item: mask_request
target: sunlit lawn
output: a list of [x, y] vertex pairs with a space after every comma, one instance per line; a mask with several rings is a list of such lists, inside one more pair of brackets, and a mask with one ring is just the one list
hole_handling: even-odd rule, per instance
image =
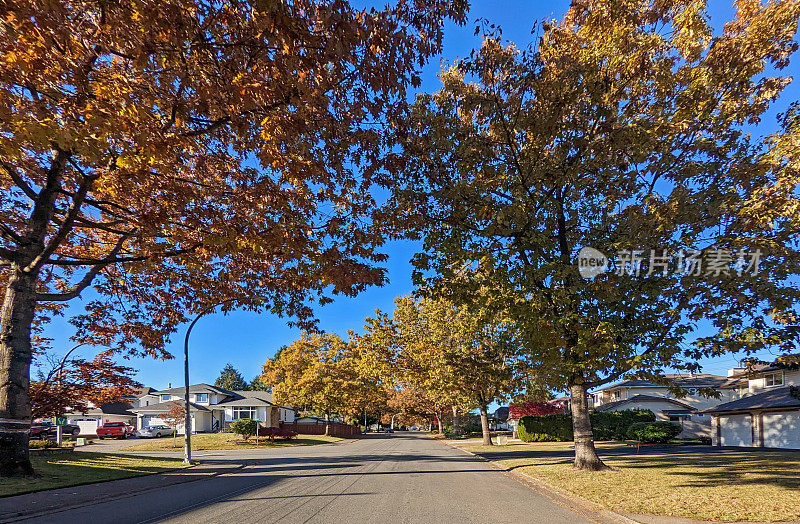
[[[573, 450], [571, 443], [530, 443], [499, 446], [464, 445], [464, 449], [480, 454], [532, 477], [618, 512], [687, 517], [706, 520], [743, 521], [792, 521], [800, 519], [800, 451], [699, 453], [649, 455], [636, 453], [634, 448], [621, 456], [606, 456], [602, 459], [615, 470], [602, 472], [583, 472], [573, 469], [571, 457], [565, 455]], [[599, 450], [626, 447], [623, 443], [598, 443]]]
[[[243, 443], [237, 435], [230, 433], [200, 433], [191, 436], [192, 450], [219, 450], [259, 448], [287, 446], [308, 445], [322, 444], [336, 442], [343, 440], [342, 438], [320, 435], [300, 435], [296, 438], [287, 440], [277, 439], [272, 443], [264, 437], [259, 437], [258, 443], [254, 437]], [[175, 451], [183, 449], [183, 436], [179, 435], [174, 438], [170, 437], [147, 439], [140, 439], [138, 444], [123, 448], [124, 451]]]
[[0, 478], [0, 496], [5, 496], [56, 488], [138, 476], [186, 467], [180, 459], [143, 457], [84, 452], [72, 452], [72, 453], [47, 456], [33, 455], [31, 458], [37, 477], [9, 478]]

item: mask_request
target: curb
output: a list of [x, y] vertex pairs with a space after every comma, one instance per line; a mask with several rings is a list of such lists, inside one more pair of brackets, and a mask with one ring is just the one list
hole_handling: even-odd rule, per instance
[[442, 444], [472, 456], [489, 464], [491, 468], [500, 471], [507, 476], [523, 484], [554, 502], [594, 522], [600, 522], [578, 509], [582, 509], [603, 518], [625, 524], [640, 524], [640, 522], [608, 509], [574, 494], [549, 485], [532, 477], [517, 472], [506, 466], [477, 454], [441, 440]]
[[[17, 512], [16, 514], [0, 519], [0, 524], [4, 524], [21, 520], [59, 513], [79, 508], [97, 504], [99, 500], [89, 500], [65, 506], [61, 505], [56, 508], [44, 509], [31, 512]], [[178, 479], [170, 485], [176, 485], [203, 480], [243, 469], [248, 464], [241, 464], [223, 471], [221, 470], [214, 471], [201, 478], [185, 479]], [[119, 500], [145, 493], [158, 490], [164, 488], [162, 486], [140, 489], [135, 492], [121, 494], [114, 496], [104, 497], [102, 502], [107, 502]], [[65, 486], [65, 488], [104, 484], [127, 479], [115, 479], [104, 481], [85, 484], [74, 486]], [[130, 478], [137, 478], [158, 475], [168, 474], [171, 472], [165, 471]], [[19, 496], [35, 493], [42, 493], [50, 490], [43, 490], [36, 492], [30, 492]], [[185, 471], [196, 467], [196, 465], [185, 468], [180, 471]], [[180, 477], [180, 474], [175, 475]]]

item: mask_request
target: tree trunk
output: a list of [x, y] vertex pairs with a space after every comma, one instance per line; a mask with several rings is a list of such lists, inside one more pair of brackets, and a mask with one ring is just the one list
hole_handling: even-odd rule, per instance
[[11, 275], [7, 285], [0, 315], [0, 476], [28, 475], [33, 474], [28, 452], [31, 411], [29, 391], [29, 376], [31, 360], [31, 329], [35, 308], [36, 274], [24, 272], [16, 265], [10, 267]]
[[330, 415], [326, 411], [325, 416], [325, 431], [324, 435], [329, 437], [330, 433]]
[[480, 408], [481, 430], [482, 428], [483, 445], [489, 446], [493, 445], [489, 428], [488, 413], [488, 405], [484, 404], [481, 404], [479, 410]]
[[459, 422], [458, 410], [457, 406], [453, 405], [452, 408], [453, 422], [452, 435], [456, 436], [460, 435]]
[[591, 423], [589, 416], [587, 392], [587, 387], [583, 383], [570, 385], [571, 405], [575, 451], [574, 465], [577, 469], [596, 471], [610, 469], [601, 460], [597, 454], [594, 444]]
[[438, 433], [443, 436], [443, 426], [441, 416], [441, 411], [439, 411], [434, 415], [436, 415], [438, 428]]

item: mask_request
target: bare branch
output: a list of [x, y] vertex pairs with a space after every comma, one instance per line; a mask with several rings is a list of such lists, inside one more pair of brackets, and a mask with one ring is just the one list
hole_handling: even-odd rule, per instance
[[36, 192], [32, 189], [30, 185], [26, 183], [22, 177], [17, 171], [14, 167], [8, 164], [4, 161], [0, 159], [0, 163], [9, 175], [14, 183], [30, 198], [35, 200], [37, 196]]
[[40, 268], [49, 258], [62, 243], [72, 229], [76, 218], [80, 212], [81, 207], [90, 187], [97, 176], [85, 176], [69, 207], [66, 216], [57, 232], [50, 239], [42, 252], [38, 254], [30, 264], [24, 270], [34, 272]]
[[53, 301], [58, 302], [71, 300], [79, 296], [81, 292], [91, 284], [94, 278], [102, 269], [108, 265], [113, 264], [127, 237], [127, 235], [119, 238], [116, 244], [107, 257], [101, 262], [94, 265], [78, 283], [71, 287], [68, 291], [61, 293], [37, 293], [35, 297], [36, 301]]
[[199, 243], [189, 248], [159, 253], [155, 253], [146, 255], [125, 257], [108, 257], [101, 259], [72, 259], [66, 260], [61, 258], [57, 259], [49, 259], [46, 263], [61, 266], [73, 266], [106, 265], [118, 263], [124, 263], [148, 260], [152, 258], [168, 258], [187, 254], [195, 250], [203, 244]]

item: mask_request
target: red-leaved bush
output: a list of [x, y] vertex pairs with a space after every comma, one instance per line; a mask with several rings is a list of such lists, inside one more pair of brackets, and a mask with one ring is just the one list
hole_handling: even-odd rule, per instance
[[563, 412], [563, 409], [545, 402], [528, 401], [520, 404], [511, 404], [509, 408], [509, 418], [514, 419], [518, 419], [524, 416], [530, 416], [545, 415]]

